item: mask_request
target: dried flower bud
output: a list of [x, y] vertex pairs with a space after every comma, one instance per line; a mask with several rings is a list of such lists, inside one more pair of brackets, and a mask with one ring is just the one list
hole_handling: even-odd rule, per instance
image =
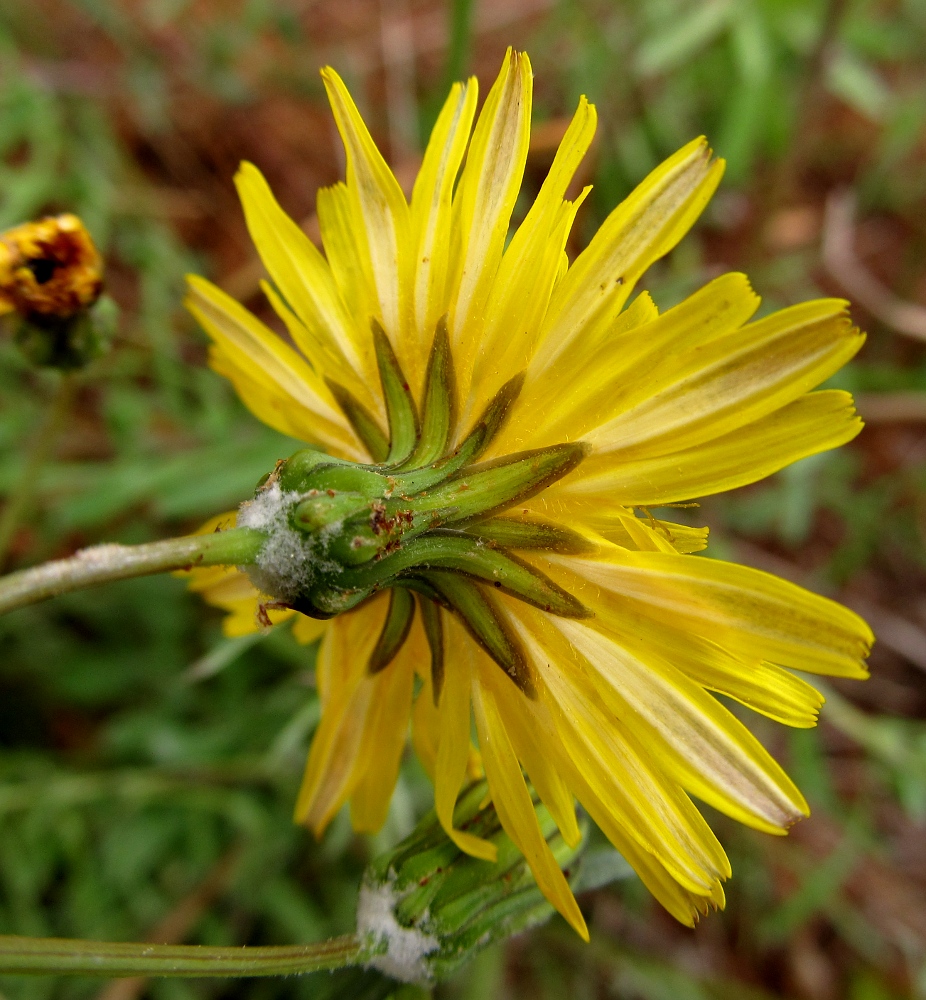
[[81, 220], [71, 213], [21, 225], [0, 235], [0, 314], [16, 314], [12, 325], [16, 342], [29, 361], [38, 366], [70, 370], [82, 367], [105, 351], [116, 325], [116, 307], [112, 300], [100, 297], [103, 286], [102, 260]]
[[64, 320], [87, 309], [95, 303], [103, 289], [102, 260], [89, 234], [78, 217], [71, 213], [21, 225], [0, 235], [0, 313], [16, 311], [26, 318], [51, 317]]

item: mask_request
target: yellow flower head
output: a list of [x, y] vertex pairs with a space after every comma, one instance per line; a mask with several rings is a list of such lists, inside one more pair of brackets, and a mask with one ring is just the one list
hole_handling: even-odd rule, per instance
[[494, 846], [453, 825], [454, 804], [468, 774], [483, 767], [501, 824], [526, 857], [542, 890], [578, 932], [587, 935], [582, 915], [540, 831], [525, 773], [569, 844], [577, 842], [576, 798], [668, 910], [687, 925], [722, 901], [729, 861], [690, 795], [760, 830], [780, 834], [807, 812], [806, 801], [769, 754], [714, 694], [720, 693], [787, 725], [812, 727], [823, 698], [788, 668], [861, 679], [872, 636], [864, 622], [842, 606], [759, 571], [692, 555], [706, 545], [706, 531], [657, 520], [641, 510], [752, 483], [805, 456], [843, 444], [862, 427], [845, 392], [812, 390], [855, 354], [862, 342], [839, 299], [814, 301], [750, 322], [760, 302], [742, 274], [726, 274], [662, 315], [644, 291], [627, 304], [643, 271], [678, 242], [705, 206], [723, 171], [700, 138], [660, 165], [608, 218], [587, 248], [571, 263], [564, 250], [579, 202], [565, 199], [571, 178], [593, 139], [596, 111], [583, 97], [538, 197], [508, 242], [507, 237], [528, 151], [532, 77], [527, 57], [510, 51], [477, 119], [477, 81], [454, 85], [435, 127], [409, 203], [373, 142], [341, 80], [331, 68], [322, 73], [347, 156], [347, 178], [317, 195], [324, 256], [278, 205], [257, 168], [244, 163], [236, 179], [250, 231], [271, 280], [263, 288], [290, 333], [289, 344], [213, 285], [193, 276], [187, 303], [213, 340], [211, 360], [261, 420], [314, 446], [280, 465], [238, 515], [238, 524], [279, 529], [249, 576], [232, 569], [202, 570], [194, 585], [229, 612], [230, 635], [291, 616], [305, 642], [324, 634], [316, 668], [324, 713], [311, 749], [295, 816], [319, 834], [346, 801], [357, 830], [375, 831], [384, 821], [411, 720], [415, 748], [434, 781], [437, 814], [448, 835], [466, 852], [491, 860]]

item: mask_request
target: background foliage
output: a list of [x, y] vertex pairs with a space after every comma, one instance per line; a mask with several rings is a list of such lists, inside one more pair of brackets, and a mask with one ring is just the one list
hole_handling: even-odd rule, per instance
[[[238, 160], [249, 157], [265, 171], [286, 208], [315, 236], [314, 190], [339, 176], [342, 155], [323, 103], [317, 67], [331, 61], [344, 75], [406, 184], [448, 81], [471, 70], [489, 82], [508, 43], [531, 52], [538, 90], [527, 188], [537, 188], [580, 92], [597, 102], [602, 130], [580, 180], [596, 187], [578, 223], [573, 252], [648, 169], [694, 135], [705, 132], [730, 165], [721, 193], [696, 231], [646, 282], [664, 307], [723, 270], [747, 268], [768, 309], [823, 293], [849, 296], [870, 341], [837, 383], [856, 391], [869, 427], [852, 447], [802, 462], [763, 484], [704, 504], [694, 515], [713, 530], [711, 551], [787, 575], [861, 609], [879, 634], [871, 682], [833, 685], [820, 729], [790, 733], [759, 723], [758, 731], [798, 778], [815, 812], [786, 839], [762, 837], [715, 818], [734, 865], [728, 908], [691, 932], [675, 925], [631, 879], [581, 898], [594, 936], [586, 948], [560, 922], [482, 955], [437, 997], [790, 998], [868, 1000], [926, 997], [926, 318], [926, 135], [926, 2], [912, 0], [460, 0], [449, 6], [428, 0], [13, 0], [0, 11], [0, 229], [49, 211], [79, 211], [108, 257], [110, 291], [123, 310], [115, 349], [86, 372], [4, 561], [9, 570], [104, 540], [135, 542], [181, 533], [238, 502], [294, 443], [258, 426], [205, 364], [204, 338], [180, 309], [184, 271], [203, 271], [258, 309], [258, 277], [230, 180]], [[0, 933], [231, 943], [296, 943], [350, 930], [358, 875], [373, 853], [397, 840], [428, 805], [429, 787], [409, 759], [386, 829], [372, 842], [354, 837], [342, 816], [319, 845], [289, 820], [306, 745], [317, 719], [311, 652], [281, 630], [242, 640], [222, 639], [218, 617], [171, 579], [154, 578], [63, 598], [0, 620]], [[0, 979], [3, 1000], [257, 998], [382, 994], [382, 983], [325, 975], [302, 980], [226, 982]], [[15, 492], [56, 387], [54, 376], [29, 370], [9, 341], [0, 339], [0, 493]], [[858, 198], [857, 223], [837, 226], [836, 195], [848, 189]]]

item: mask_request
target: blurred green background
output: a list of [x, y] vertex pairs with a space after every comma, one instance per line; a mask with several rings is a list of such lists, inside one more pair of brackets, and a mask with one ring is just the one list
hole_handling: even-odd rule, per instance
[[[258, 163], [289, 212], [317, 237], [313, 192], [342, 172], [342, 157], [316, 71], [328, 61], [340, 70], [406, 187], [449, 80], [473, 71], [488, 85], [508, 44], [529, 50], [535, 70], [535, 130], [522, 205], [538, 187], [580, 93], [599, 106], [600, 134], [578, 180], [596, 185], [577, 223], [572, 253], [648, 169], [701, 132], [730, 163], [724, 185], [693, 234], [645, 280], [663, 308], [725, 269], [747, 269], [768, 310], [820, 294], [847, 296], [869, 343], [833, 384], [854, 390], [869, 427], [852, 447], [801, 462], [763, 484], [706, 502], [692, 515], [711, 527], [711, 553], [767, 568], [841, 599], [868, 616], [878, 636], [869, 683], [833, 683], [819, 730], [788, 732], [756, 718], [752, 726], [797, 777], [814, 811], [788, 838], [763, 837], [711, 816], [734, 863], [728, 908], [691, 931], [676, 925], [632, 879], [581, 897], [593, 941], [586, 947], [559, 922], [483, 954], [436, 997], [883, 1000], [926, 996], [926, 305], [926, 172], [926, 0], [458, 0], [8, 0], [0, 12], [0, 230], [50, 211], [78, 211], [107, 255], [109, 290], [123, 311], [114, 350], [86, 370], [3, 559], [8, 570], [104, 540], [136, 542], [183, 533], [248, 496], [258, 478], [297, 446], [257, 424], [205, 364], [205, 339], [181, 309], [183, 273], [201, 271], [260, 311], [259, 277], [230, 179], [240, 158]], [[385, 830], [372, 841], [353, 836], [343, 815], [320, 844], [289, 822], [306, 746], [318, 717], [310, 649], [299, 647], [284, 629], [240, 640], [222, 639], [219, 616], [172, 578], [151, 578], [69, 596], [0, 619], [0, 933], [227, 944], [299, 943], [352, 929], [357, 880], [367, 860], [408, 831], [430, 802], [427, 781], [409, 758]], [[381, 982], [324, 974], [302, 980], [153, 982], [0, 978], [0, 1000], [256, 998], [383, 995]], [[30, 370], [8, 339], [0, 339], [0, 495], [17, 490], [57, 389], [55, 374]]]

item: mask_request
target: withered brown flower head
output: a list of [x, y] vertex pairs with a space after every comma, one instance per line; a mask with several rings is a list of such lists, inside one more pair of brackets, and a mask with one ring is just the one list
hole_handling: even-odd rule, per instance
[[102, 259], [81, 220], [73, 214], [63, 214], [23, 224], [0, 234], [0, 315], [15, 311], [28, 318], [43, 317], [65, 319], [85, 310], [95, 303], [103, 288]]

